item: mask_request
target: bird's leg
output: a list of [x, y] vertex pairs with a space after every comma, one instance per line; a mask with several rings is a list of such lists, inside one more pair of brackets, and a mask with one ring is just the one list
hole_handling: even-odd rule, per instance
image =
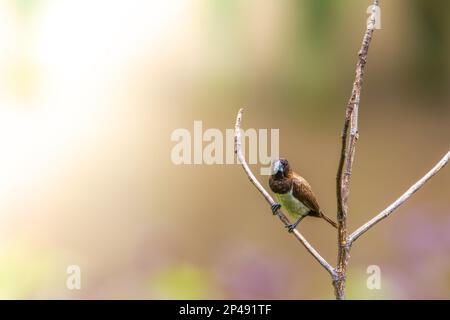
[[289, 233], [292, 233], [293, 231], [297, 226], [300, 222], [306, 215], [301, 215], [297, 220], [295, 223], [286, 225], [286, 229], [287, 228]]
[[271, 205], [271, 208], [273, 215], [276, 215], [277, 210], [281, 208], [281, 205], [279, 203], [275, 203]]

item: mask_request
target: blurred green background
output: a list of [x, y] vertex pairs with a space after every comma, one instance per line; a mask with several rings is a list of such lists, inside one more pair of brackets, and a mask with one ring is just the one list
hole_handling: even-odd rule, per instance
[[[138, 1], [0, 0], [0, 218], [0, 298], [116, 299], [120, 298], [329, 299], [334, 298], [329, 276], [271, 215], [268, 207], [237, 165], [174, 165], [169, 157], [174, 144], [169, 137], [177, 127], [192, 130], [194, 120], [202, 120], [204, 128], [232, 129], [238, 108], [246, 107], [243, 128], [280, 128], [280, 154], [289, 159], [295, 169], [309, 180], [326, 214], [335, 216], [335, 177], [344, 112], [354, 75], [354, 67], [371, 1], [349, 0], [208, 0]], [[350, 199], [349, 227], [352, 231], [393, 201], [426, 172], [449, 150], [450, 124], [449, 92], [450, 2], [443, 0], [381, 1], [381, 30], [377, 30], [370, 50], [360, 112], [360, 138], [357, 150]], [[450, 172], [447, 168], [437, 175], [390, 218], [380, 224], [353, 246], [348, 277], [348, 297], [355, 299], [450, 298]], [[336, 234], [319, 219], [305, 219], [299, 229], [331, 264], [336, 261]], [[66, 267], [75, 264], [81, 267], [81, 290], [66, 289]], [[369, 290], [366, 286], [368, 265], [381, 267], [381, 290]]]

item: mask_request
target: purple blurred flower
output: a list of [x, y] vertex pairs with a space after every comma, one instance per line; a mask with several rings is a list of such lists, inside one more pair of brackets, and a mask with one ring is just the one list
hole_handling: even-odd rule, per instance
[[446, 209], [439, 210], [431, 206], [421, 206], [409, 210], [403, 213], [403, 219], [398, 219], [394, 222], [389, 229], [388, 240], [393, 246], [392, 251], [396, 253], [396, 260], [391, 265], [390, 270], [386, 271], [404, 291], [409, 299], [437, 299], [448, 298], [450, 293], [450, 217], [441, 213], [450, 211]]
[[293, 288], [289, 281], [289, 271], [286, 267], [287, 263], [280, 261], [280, 257], [276, 257], [264, 254], [259, 250], [255, 248], [251, 249], [250, 248], [235, 250], [222, 256], [218, 264], [218, 273], [219, 280], [225, 291], [231, 298], [238, 299], [280, 299], [289, 297], [289, 291], [285, 288]]

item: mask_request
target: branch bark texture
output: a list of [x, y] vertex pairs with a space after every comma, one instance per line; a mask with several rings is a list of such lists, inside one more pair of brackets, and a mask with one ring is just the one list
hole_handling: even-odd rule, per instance
[[338, 238], [338, 258], [336, 271], [338, 275], [337, 280], [333, 282], [335, 290], [335, 295], [337, 299], [345, 299], [345, 289], [347, 268], [350, 255], [350, 245], [348, 242], [347, 227], [348, 200], [350, 189], [350, 181], [355, 154], [357, 141], [359, 136], [358, 129], [358, 113], [365, 69], [369, 47], [372, 39], [376, 21], [376, 17], [379, 0], [373, 2], [372, 10], [358, 55], [358, 60], [356, 66], [355, 77], [350, 98], [347, 104], [345, 116], [344, 125], [342, 132], [342, 142], [341, 151], [336, 180], [337, 204]]

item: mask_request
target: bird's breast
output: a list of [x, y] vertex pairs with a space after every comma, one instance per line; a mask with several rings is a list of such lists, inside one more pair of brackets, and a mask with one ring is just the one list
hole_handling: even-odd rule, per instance
[[296, 198], [294, 197], [292, 193], [292, 188], [289, 192], [282, 194], [280, 194], [276, 193], [275, 195], [277, 199], [277, 200], [288, 213], [289, 213], [291, 217], [296, 218], [297, 218], [301, 215], [306, 215], [309, 213], [310, 209], [307, 207], [301, 202]]

